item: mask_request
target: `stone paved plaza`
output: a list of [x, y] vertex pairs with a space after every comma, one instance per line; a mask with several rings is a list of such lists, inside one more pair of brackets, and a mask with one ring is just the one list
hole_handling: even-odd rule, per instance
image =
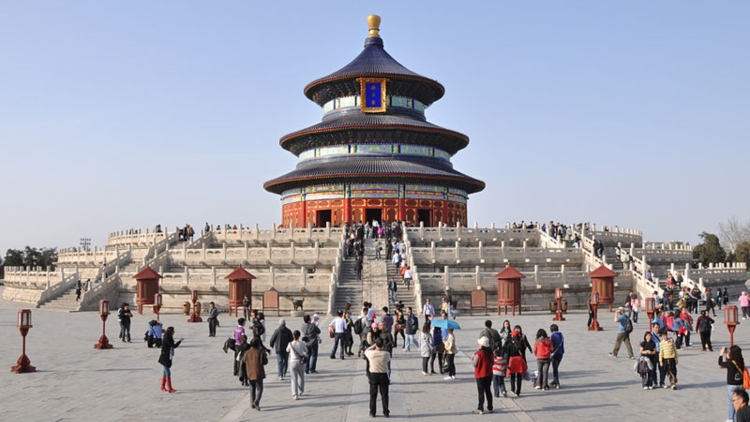
[[[14, 374], [9, 370], [21, 353], [21, 336], [15, 326], [20, 305], [2, 301], [0, 305], [0, 334], [3, 340], [0, 348], [6, 370], [0, 371], [0, 394], [4, 420], [57, 421], [121, 420], [196, 421], [368, 420], [368, 387], [364, 373], [364, 361], [357, 359], [329, 360], [331, 341], [325, 338], [318, 365], [319, 375], [307, 376], [305, 396], [292, 402], [289, 381], [275, 381], [276, 356], [270, 356], [261, 413], [250, 408], [249, 393], [231, 373], [232, 355], [222, 353], [221, 344], [234, 327], [234, 319], [223, 313], [217, 338], [207, 337], [207, 323], [187, 324], [187, 316], [171, 314], [161, 316], [165, 326], [174, 325], [177, 337], [186, 338], [175, 354], [173, 372], [174, 395], [159, 391], [161, 367], [157, 362], [158, 350], [148, 349], [142, 339], [148, 321], [155, 316], [150, 312], [133, 317], [133, 344], [119, 342], [116, 316], [108, 318], [107, 333], [116, 348], [102, 351], [92, 348], [101, 333], [101, 320], [95, 312], [67, 313], [33, 310], [33, 326], [27, 339], [27, 353], [38, 372], [30, 374]], [[445, 382], [440, 375], [422, 376], [419, 352], [404, 353], [398, 348], [394, 355], [390, 405], [392, 418], [438, 421], [454, 420], [458, 417], [527, 421], [573, 421], [644, 420], [658, 416], [659, 420], [725, 421], [726, 417], [725, 374], [716, 364], [719, 347], [728, 344], [728, 334], [720, 313], [714, 334], [715, 353], [701, 353], [699, 345], [680, 352], [679, 390], [642, 390], [623, 347], [618, 360], [608, 356], [617, 331], [611, 314], [603, 313], [600, 320], [606, 331], [595, 333], [585, 331], [586, 314], [578, 310], [567, 315], [567, 321], [558, 323], [566, 339], [566, 354], [561, 366], [562, 390], [536, 391], [525, 381], [520, 398], [496, 398], [496, 413], [479, 416], [470, 414], [476, 406], [476, 388], [469, 359], [485, 317], [458, 317], [463, 329], [458, 334], [457, 380]], [[507, 318], [514, 324], [521, 324], [531, 339], [538, 328], [548, 329], [553, 316], [547, 312]], [[738, 344], [744, 346], [750, 322], [739, 326], [735, 335]], [[633, 343], [642, 336], [646, 324], [636, 324]], [[278, 317], [270, 316], [267, 322], [269, 338], [276, 325]], [[302, 321], [286, 317], [291, 329], [297, 329]], [[491, 318], [497, 327], [506, 316]]]

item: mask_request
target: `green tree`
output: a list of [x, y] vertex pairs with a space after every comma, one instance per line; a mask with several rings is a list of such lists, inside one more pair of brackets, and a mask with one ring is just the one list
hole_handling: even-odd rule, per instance
[[746, 241], [743, 241], [736, 244], [733, 255], [734, 255], [734, 261], [739, 262], [743, 262], [747, 263], [750, 268], [750, 242]]
[[698, 235], [702, 238], [703, 242], [693, 248], [693, 258], [699, 261], [705, 266], [711, 263], [725, 262], [727, 257], [727, 253], [720, 244], [719, 239], [716, 235], [705, 232]]
[[56, 248], [43, 248], [39, 249], [26, 246], [23, 250], [15, 249], [8, 249], [4, 261], [4, 266], [12, 266], [41, 267], [45, 268], [49, 266], [53, 266], [56, 263], [58, 254]]

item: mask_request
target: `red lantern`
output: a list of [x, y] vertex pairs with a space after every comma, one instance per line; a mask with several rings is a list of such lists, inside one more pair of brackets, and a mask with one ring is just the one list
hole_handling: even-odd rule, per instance
[[35, 372], [36, 368], [30, 365], [30, 361], [25, 352], [26, 341], [26, 336], [30, 328], [32, 328], [31, 319], [31, 309], [21, 309], [18, 313], [18, 323], [17, 327], [22, 335], [22, 354], [17, 361], [15, 366], [11, 367], [11, 371], [17, 373]]
[[655, 310], [655, 301], [653, 297], [646, 297], [644, 303], [644, 309], [647, 314], [649, 319], [650, 324], [652, 320], [653, 322], [653, 317]]
[[562, 315], [562, 304], [563, 290], [560, 288], [556, 288], [555, 291], [555, 297], [557, 304], [557, 308], [555, 316], [552, 321], [564, 321], [565, 319]]
[[736, 306], [732, 305], [726, 305], [724, 312], [724, 316], [725, 320], [724, 323], [727, 327], [730, 334], [730, 346], [734, 346], [733, 339], [733, 335], [737, 325], [741, 323], [738, 320], [738, 310]]
[[108, 300], [100, 300], [99, 311], [100, 317], [102, 320], [102, 334], [97, 344], [94, 345], [94, 348], [99, 349], [109, 349], [114, 347], [110, 344], [106, 335], [106, 322], [107, 318], [110, 313], [110, 308]]
[[157, 321], [161, 320], [160, 319], [160, 309], [162, 306], [162, 294], [158, 293], [156, 293], [154, 297], [154, 302], [153, 309], [157, 316]]

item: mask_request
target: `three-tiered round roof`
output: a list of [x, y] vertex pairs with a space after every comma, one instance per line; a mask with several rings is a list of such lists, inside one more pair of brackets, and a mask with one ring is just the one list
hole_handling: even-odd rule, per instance
[[380, 18], [373, 15], [368, 18], [370, 29], [363, 51], [351, 62], [336, 72], [312, 82], [305, 87], [304, 94], [324, 109], [322, 122], [281, 137], [280, 145], [301, 159], [293, 171], [265, 183], [264, 189], [282, 196], [284, 225], [323, 225], [365, 220], [422, 222], [426, 225], [466, 223], [466, 202], [469, 194], [484, 190], [485, 184], [454, 169], [449, 158], [469, 144], [468, 136], [428, 122], [424, 113], [425, 109], [444, 95], [444, 87], [438, 82], [415, 73], [399, 63], [386, 52], [379, 31]]

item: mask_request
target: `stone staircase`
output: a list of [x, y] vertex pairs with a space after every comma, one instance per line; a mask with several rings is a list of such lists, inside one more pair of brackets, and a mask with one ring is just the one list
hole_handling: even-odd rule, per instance
[[60, 296], [50, 301], [44, 303], [39, 306], [40, 309], [58, 311], [70, 312], [74, 312], [78, 310], [80, 302], [77, 302], [76, 300], [75, 285], [72, 288]]
[[333, 311], [335, 315], [336, 310], [343, 310], [347, 302], [351, 304], [352, 311], [355, 317], [359, 315], [357, 309], [361, 309], [363, 299], [362, 290], [362, 282], [356, 278], [356, 259], [352, 257], [343, 261], [340, 269], [338, 286], [336, 291]]
[[[413, 282], [408, 291], [403, 283], [403, 279], [399, 272], [399, 268], [390, 261], [387, 261], [387, 278], [389, 283], [394, 277], [398, 285], [397, 294], [398, 299], [404, 304], [404, 313], [407, 307], [412, 307], [414, 314], [421, 314], [421, 307], [416, 306], [414, 292], [415, 290]], [[389, 300], [389, 309], [395, 309], [395, 304]]]

